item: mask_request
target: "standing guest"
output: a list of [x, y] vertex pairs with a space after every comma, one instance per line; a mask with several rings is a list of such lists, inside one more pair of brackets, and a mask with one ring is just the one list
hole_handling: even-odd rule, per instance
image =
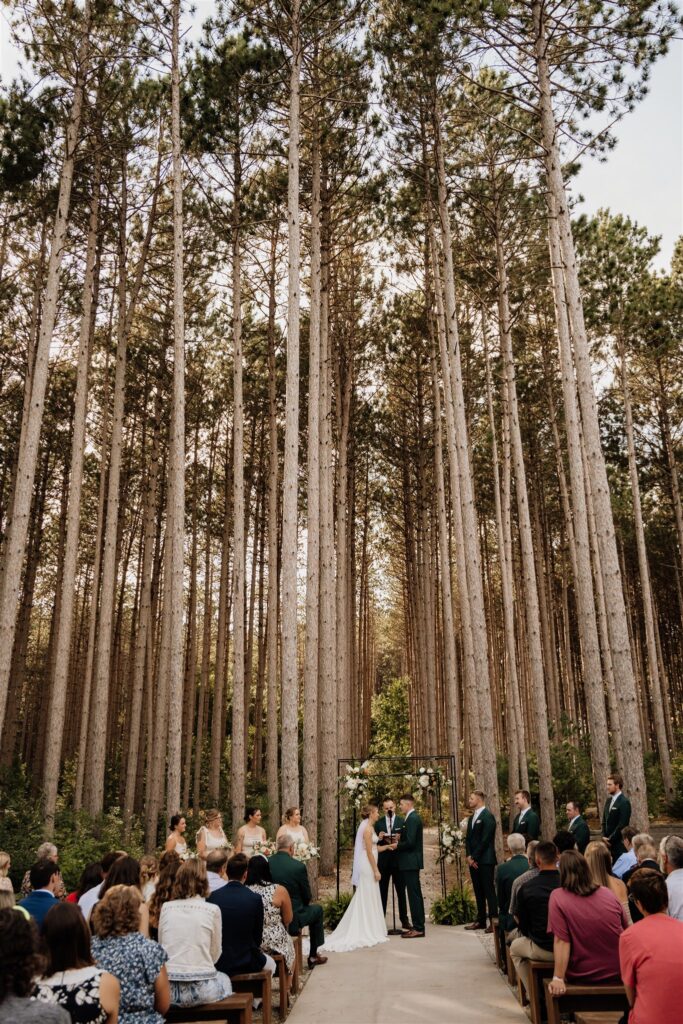
[[519, 790], [514, 797], [514, 803], [518, 813], [515, 818], [513, 824], [513, 832], [524, 835], [527, 841], [534, 839], [539, 839], [540, 833], [540, 820], [538, 814], [531, 808], [531, 796], [529, 792], [525, 790]]
[[160, 859], [159, 875], [154, 892], [148, 904], [149, 914], [150, 937], [156, 940], [157, 936], [161, 910], [166, 901], [171, 899], [177, 873], [182, 862], [178, 854], [173, 851], [163, 853]]
[[286, 809], [282, 819], [282, 823], [276, 834], [276, 841], [280, 834], [286, 831], [294, 837], [296, 843], [309, 843], [309, 836], [307, 830], [301, 823], [302, 817], [300, 807], [291, 807]]
[[292, 973], [295, 960], [295, 951], [293, 941], [288, 931], [293, 915], [291, 900], [286, 888], [273, 882], [268, 859], [259, 854], [249, 860], [246, 882], [247, 887], [261, 898], [264, 911], [264, 921], [262, 947], [265, 952], [283, 954], [288, 972]]
[[565, 829], [559, 829], [556, 833], [552, 841], [556, 847], [558, 852], [558, 860], [561, 853], [571, 849], [576, 849], [576, 839], [575, 834]]
[[170, 819], [170, 831], [165, 844], [165, 852], [176, 852], [181, 859], [184, 860], [189, 856], [188, 846], [185, 838], [186, 826], [186, 820], [184, 816], [180, 814], [174, 814]]
[[612, 874], [611, 858], [608, 850], [603, 841], [594, 841], [588, 844], [585, 854], [593, 880], [599, 885], [611, 890], [619, 901], [623, 909], [628, 924], [632, 924], [627, 887], [623, 881]]
[[[140, 888], [140, 863], [134, 858], [127, 855], [118, 859], [112, 866], [101, 886], [98, 903], [110, 888], [122, 885], [134, 887], [142, 894]], [[149, 907], [143, 903], [140, 914], [141, 926], [141, 932], [145, 937], [149, 937]]]
[[531, 878], [535, 877], [538, 873], [538, 869], [536, 865], [535, 851], [540, 841], [531, 841], [527, 847], [527, 854], [528, 870], [513, 881], [510, 898], [509, 911], [509, 915], [514, 918], [516, 914], [517, 897], [522, 886]]
[[319, 904], [313, 903], [307, 870], [303, 863], [293, 858], [295, 842], [292, 836], [285, 832], [278, 839], [276, 845], [276, 853], [270, 858], [269, 863], [272, 878], [275, 883], [283, 886], [288, 892], [292, 903], [293, 917], [288, 929], [291, 935], [298, 935], [303, 927], [308, 926], [310, 938], [310, 954], [308, 958], [308, 964], [310, 968], [327, 963], [327, 957], [320, 955], [317, 950], [324, 942], [323, 910]]
[[223, 829], [221, 813], [216, 809], [208, 809], [205, 814], [205, 821], [196, 834], [197, 853], [200, 858], [207, 860], [209, 854], [215, 850], [223, 850], [227, 853], [229, 849], [229, 843]]
[[71, 1024], [71, 1019], [67, 1011], [59, 1006], [47, 1006], [31, 997], [35, 984], [35, 977], [39, 974], [43, 959], [38, 954], [38, 934], [34, 921], [11, 909], [0, 909], [0, 1020], [8, 1024]]
[[539, 873], [523, 885], [518, 896], [516, 910], [516, 918], [520, 935], [511, 942], [510, 951], [517, 972], [527, 992], [529, 988], [530, 960], [553, 962], [553, 936], [549, 933], [548, 922], [548, 909], [551, 895], [560, 886], [560, 877], [556, 866], [557, 858], [557, 849], [552, 842], [540, 842], [535, 851], [535, 858]]
[[[645, 846], [654, 850], [655, 842], [652, 836], [647, 833], [637, 833], [631, 840], [632, 846], [636, 859], [634, 866], [625, 871], [622, 876], [624, 883], [628, 885], [630, 878], [635, 871], [640, 866], [639, 855], [640, 850]], [[656, 850], [651, 859], [654, 861], [654, 867], [660, 871], [660, 866], [656, 860]], [[649, 868], [653, 864], [647, 864]], [[645, 851], [650, 853], [651, 851]]]
[[254, 844], [257, 842], [263, 842], [267, 839], [265, 829], [261, 826], [262, 812], [258, 807], [247, 807], [245, 813], [245, 824], [238, 829], [235, 845], [235, 853], [244, 854], [248, 858], [252, 856], [254, 851]]
[[[56, 846], [50, 842], [44, 842], [37, 848], [36, 855], [36, 863], [40, 861], [50, 860], [57, 864], [58, 862], [58, 851]], [[30, 879], [30, 869], [26, 871], [22, 880], [20, 891], [22, 897], [27, 897], [33, 891]], [[56, 894], [58, 899], [64, 899], [66, 895], [64, 884], [60, 874], [60, 887]]]
[[576, 846], [580, 853], [584, 853], [587, 846], [590, 841], [590, 829], [585, 819], [582, 814], [582, 809], [580, 803], [576, 800], [570, 800], [566, 806], [566, 810], [568, 821], [568, 830], [575, 836], [576, 842]]
[[469, 805], [473, 812], [468, 822], [466, 836], [466, 855], [477, 906], [477, 921], [465, 926], [469, 930], [484, 929], [488, 932], [492, 932], [492, 926], [486, 924], [487, 905], [490, 920], [497, 915], [497, 909], [494, 879], [496, 861], [495, 844], [496, 820], [486, 806], [486, 795], [480, 790], [475, 790], [470, 794]]
[[683, 922], [683, 839], [676, 835], [667, 836], [664, 843], [663, 858], [664, 870], [666, 877], [666, 884], [668, 892], [668, 910], [669, 916]]
[[37, 998], [45, 1003], [63, 1006], [68, 1012], [73, 1024], [115, 1024], [118, 1018], [120, 987], [117, 978], [95, 965], [91, 951], [91, 935], [80, 910], [72, 904], [56, 902], [45, 918], [42, 934], [43, 948], [47, 961], [44, 973], [38, 982]]
[[229, 857], [227, 849], [214, 849], [208, 855], [206, 861], [208, 882], [210, 894], [225, 886], [228, 882], [226, 868]]
[[168, 954], [167, 971], [170, 983], [171, 1001], [174, 1005], [189, 1007], [221, 1000], [232, 994], [232, 986], [227, 975], [216, 970], [214, 965], [221, 954], [221, 915], [219, 909], [206, 901], [209, 891], [205, 864], [200, 858], [192, 858], [180, 865], [177, 873], [171, 900], [165, 903], [161, 910], [158, 932], [160, 943]]
[[528, 870], [528, 862], [525, 850], [525, 837], [518, 833], [511, 833], [507, 838], [507, 847], [511, 856], [507, 861], [497, 866], [495, 879], [499, 921], [500, 927], [499, 934], [500, 950], [502, 962], [506, 961], [505, 950], [507, 938], [516, 926], [515, 920], [509, 913], [510, 898], [514, 881]]
[[643, 919], [621, 934], [619, 946], [621, 976], [629, 1003], [632, 1008], [628, 1019], [630, 1024], [679, 1024], [683, 1001], [683, 923], [667, 915], [668, 891], [660, 872], [645, 868], [635, 872], [629, 884], [630, 894], [639, 908]]
[[101, 862], [94, 862], [87, 865], [82, 872], [77, 889], [66, 897], [66, 902], [77, 904], [83, 895], [92, 888], [96, 886], [101, 886], [103, 876]]
[[410, 926], [407, 908], [405, 889], [400, 882], [400, 873], [398, 863], [398, 856], [396, 850], [390, 848], [392, 837], [399, 833], [404, 823], [404, 817], [396, 814], [394, 801], [390, 798], [385, 798], [383, 802], [383, 809], [384, 813], [375, 824], [375, 830], [383, 842], [378, 848], [378, 866], [380, 873], [380, 893], [383, 910], [386, 916], [390, 883], [396, 894], [401, 925], [404, 930], [408, 930]]
[[31, 867], [30, 872], [31, 893], [21, 901], [19, 906], [29, 913], [40, 930], [46, 915], [57, 900], [57, 895], [63, 888], [59, 867], [55, 861], [46, 859], [38, 862]]
[[551, 894], [549, 906], [548, 929], [554, 936], [554, 975], [550, 985], [552, 995], [562, 995], [566, 990], [566, 980], [578, 983], [619, 982], [619, 939], [627, 924], [623, 909], [617, 898], [610, 890], [593, 882], [587, 859], [576, 851], [567, 851], [560, 856], [560, 887]]
[[109, 889], [93, 911], [93, 923], [95, 934], [92, 949], [96, 963], [117, 978], [120, 984], [119, 1024], [164, 1024], [164, 1015], [170, 1007], [169, 986], [165, 963], [168, 958], [164, 949], [157, 943], [140, 934], [140, 910], [143, 901], [138, 888], [121, 885]]
[[621, 830], [622, 842], [626, 851], [618, 857], [613, 866], [612, 872], [617, 878], [622, 879], [626, 873], [637, 866], [637, 857], [636, 852], [633, 848], [632, 842], [637, 833], [637, 829], [630, 825], [628, 825]]
[[148, 903], [155, 890], [159, 869], [159, 863], [157, 857], [152, 854], [146, 854], [140, 860], [140, 887], [144, 902]]
[[227, 867], [228, 881], [227, 885], [210, 896], [208, 902], [219, 909], [222, 922], [222, 935], [220, 956], [216, 963], [218, 969], [228, 975], [266, 970], [274, 975], [276, 968], [275, 961], [262, 951], [264, 916], [263, 903], [260, 897], [245, 886], [249, 859], [243, 854], [235, 854], [229, 859]]
[[630, 824], [631, 812], [631, 804], [623, 792], [623, 777], [618, 773], [612, 773], [607, 780], [607, 788], [608, 798], [605, 802], [602, 823], [602, 834], [609, 847], [613, 863], [626, 851], [622, 839], [621, 830]]
[[78, 905], [86, 920], [89, 920], [92, 909], [99, 898], [102, 885], [113, 865], [120, 857], [126, 856], [125, 851], [110, 851], [102, 857], [102, 863], [101, 877], [99, 882], [94, 882], [92, 887], [84, 892], [78, 900]]

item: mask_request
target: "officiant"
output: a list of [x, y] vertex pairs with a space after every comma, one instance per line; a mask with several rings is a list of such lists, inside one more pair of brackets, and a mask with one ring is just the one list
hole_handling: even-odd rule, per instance
[[397, 898], [400, 922], [402, 927], [406, 929], [410, 927], [407, 910], [406, 891], [398, 882], [399, 871], [397, 850], [388, 848], [396, 840], [404, 823], [404, 818], [396, 813], [394, 800], [388, 797], [383, 800], [383, 814], [375, 824], [375, 831], [381, 838], [384, 833], [384, 839], [380, 838], [380, 843], [378, 847], [378, 866], [380, 873], [380, 892], [383, 910], [386, 916], [390, 883], [392, 884]]

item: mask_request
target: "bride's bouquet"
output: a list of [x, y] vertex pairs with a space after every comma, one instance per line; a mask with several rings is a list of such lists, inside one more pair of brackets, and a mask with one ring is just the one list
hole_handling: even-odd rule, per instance
[[319, 857], [319, 850], [313, 843], [300, 840], [295, 845], [293, 858], [302, 862], [306, 862]]
[[259, 854], [269, 859], [276, 851], [276, 845], [274, 840], [266, 838], [265, 840], [258, 840], [254, 841], [252, 849], [254, 855]]
[[447, 823], [442, 823], [439, 838], [440, 854], [439, 859], [443, 860], [447, 863], [455, 863], [459, 851], [464, 847], [465, 841], [465, 835], [462, 829], [453, 824]]

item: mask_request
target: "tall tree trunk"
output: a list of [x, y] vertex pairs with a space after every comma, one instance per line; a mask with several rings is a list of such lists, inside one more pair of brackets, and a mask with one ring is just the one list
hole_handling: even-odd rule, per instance
[[268, 398], [269, 446], [268, 479], [268, 582], [266, 636], [267, 688], [266, 729], [266, 766], [268, 802], [272, 825], [273, 817], [279, 821], [278, 724], [278, 579], [278, 463], [277, 388], [275, 348], [276, 284], [276, 265], [279, 224], [272, 229], [268, 289]]

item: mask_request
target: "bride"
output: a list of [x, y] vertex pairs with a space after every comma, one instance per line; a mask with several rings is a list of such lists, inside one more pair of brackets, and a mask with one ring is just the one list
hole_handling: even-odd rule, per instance
[[388, 941], [388, 937], [379, 888], [380, 873], [377, 864], [377, 845], [379, 841], [373, 826], [380, 816], [376, 805], [366, 805], [362, 810], [362, 820], [356, 835], [353, 865], [352, 881], [356, 889], [348, 908], [333, 934], [327, 939], [323, 948], [327, 952], [345, 952], [374, 945]]

